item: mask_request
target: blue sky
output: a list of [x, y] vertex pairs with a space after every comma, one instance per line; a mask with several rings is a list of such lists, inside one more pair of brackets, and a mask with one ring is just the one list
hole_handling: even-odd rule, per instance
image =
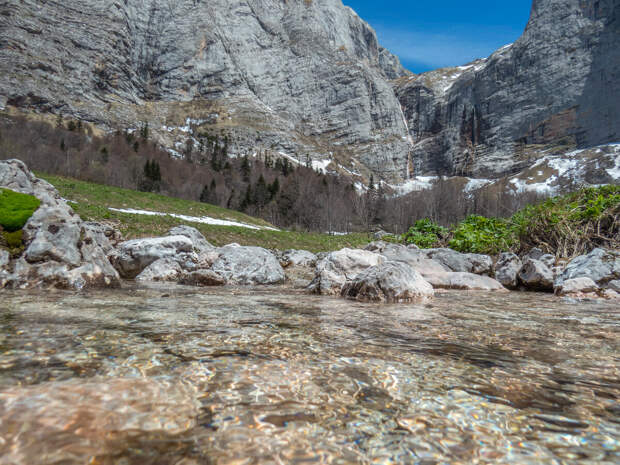
[[399, 56], [404, 66], [410, 70], [417, 73], [446, 66], [462, 65], [477, 58], [488, 56], [495, 50], [504, 45], [515, 41], [522, 33], [529, 17], [532, 0], [442, 0], [438, 1], [428, 0], [342, 0], [345, 4], [351, 7], [376, 30], [381, 44], [389, 50]]

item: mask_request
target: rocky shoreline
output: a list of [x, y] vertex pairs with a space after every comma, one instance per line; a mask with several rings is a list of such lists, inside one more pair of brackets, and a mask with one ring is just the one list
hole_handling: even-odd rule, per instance
[[91, 288], [120, 287], [124, 279], [139, 282], [166, 282], [197, 286], [250, 285], [286, 284], [315, 294], [334, 295], [365, 302], [409, 302], [432, 297], [436, 290], [486, 291], [505, 292], [509, 290], [551, 292], [562, 297], [620, 299], [620, 250], [597, 249], [567, 262], [534, 248], [522, 257], [505, 252], [494, 258], [486, 255], [460, 253], [450, 249], [425, 249], [380, 241], [373, 242], [363, 249], [345, 249], [316, 255], [304, 250], [280, 251], [234, 244], [218, 247], [211, 245], [198, 230], [189, 226], [174, 227], [164, 236], [123, 241], [119, 233], [107, 225], [82, 221], [49, 183], [36, 178], [20, 160], [0, 161], [0, 187], [35, 196], [42, 202], [23, 228], [23, 249], [16, 253], [0, 247], [0, 289], [54, 288], [79, 290]]

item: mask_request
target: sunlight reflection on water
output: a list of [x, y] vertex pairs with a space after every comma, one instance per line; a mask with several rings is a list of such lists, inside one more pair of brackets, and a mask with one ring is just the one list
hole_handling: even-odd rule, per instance
[[0, 464], [18, 463], [169, 464], [307, 463], [450, 464], [489, 463], [617, 463], [620, 459], [620, 312], [612, 302], [565, 302], [543, 294], [446, 293], [421, 305], [376, 306], [302, 294], [281, 288], [195, 290], [181, 287], [150, 287], [80, 294], [3, 292], [0, 313]]

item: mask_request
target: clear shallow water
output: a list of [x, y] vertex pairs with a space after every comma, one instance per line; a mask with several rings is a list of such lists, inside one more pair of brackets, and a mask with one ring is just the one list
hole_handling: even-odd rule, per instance
[[617, 303], [567, 302], [542, 294], [485, 294], [447, 293], [420, 305], [376, 306], [306, 295], [281, 288], [199, 290], [179, 287], [151, 287], [81, 294], [4, 292], [0, 296], [0, 464], [311, 464], [315, 463], [430, 464], [514, 463], [519, 464], [619, 463], [620, 459], [620, 310]]

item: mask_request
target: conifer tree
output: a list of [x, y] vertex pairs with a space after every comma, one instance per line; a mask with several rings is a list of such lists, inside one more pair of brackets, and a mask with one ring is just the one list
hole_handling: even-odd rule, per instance
[[140, 130], [141, 139], [145, 141], [148, 140], [149, 134], [149, 127], [148, 122], [144, 122], [141, 127]]
[[270, 201], [274, 199], [280, 190], [279, 179], [276, 177], [272, 184], [269, 186], [270, 200]]
[[246, 154], [242, 159], [241, 170], [244, 182], [249, 182], [250, 180], [250, 173], [251, 169], [249, 160]]
[[266, 182], [264, 178], [263, 174], [261, 174], [258, 180], [254, 189], [254, 204], [257, 205], [259, 209], [262, 209], [266, 204], [269, 198], [269, 193]]

